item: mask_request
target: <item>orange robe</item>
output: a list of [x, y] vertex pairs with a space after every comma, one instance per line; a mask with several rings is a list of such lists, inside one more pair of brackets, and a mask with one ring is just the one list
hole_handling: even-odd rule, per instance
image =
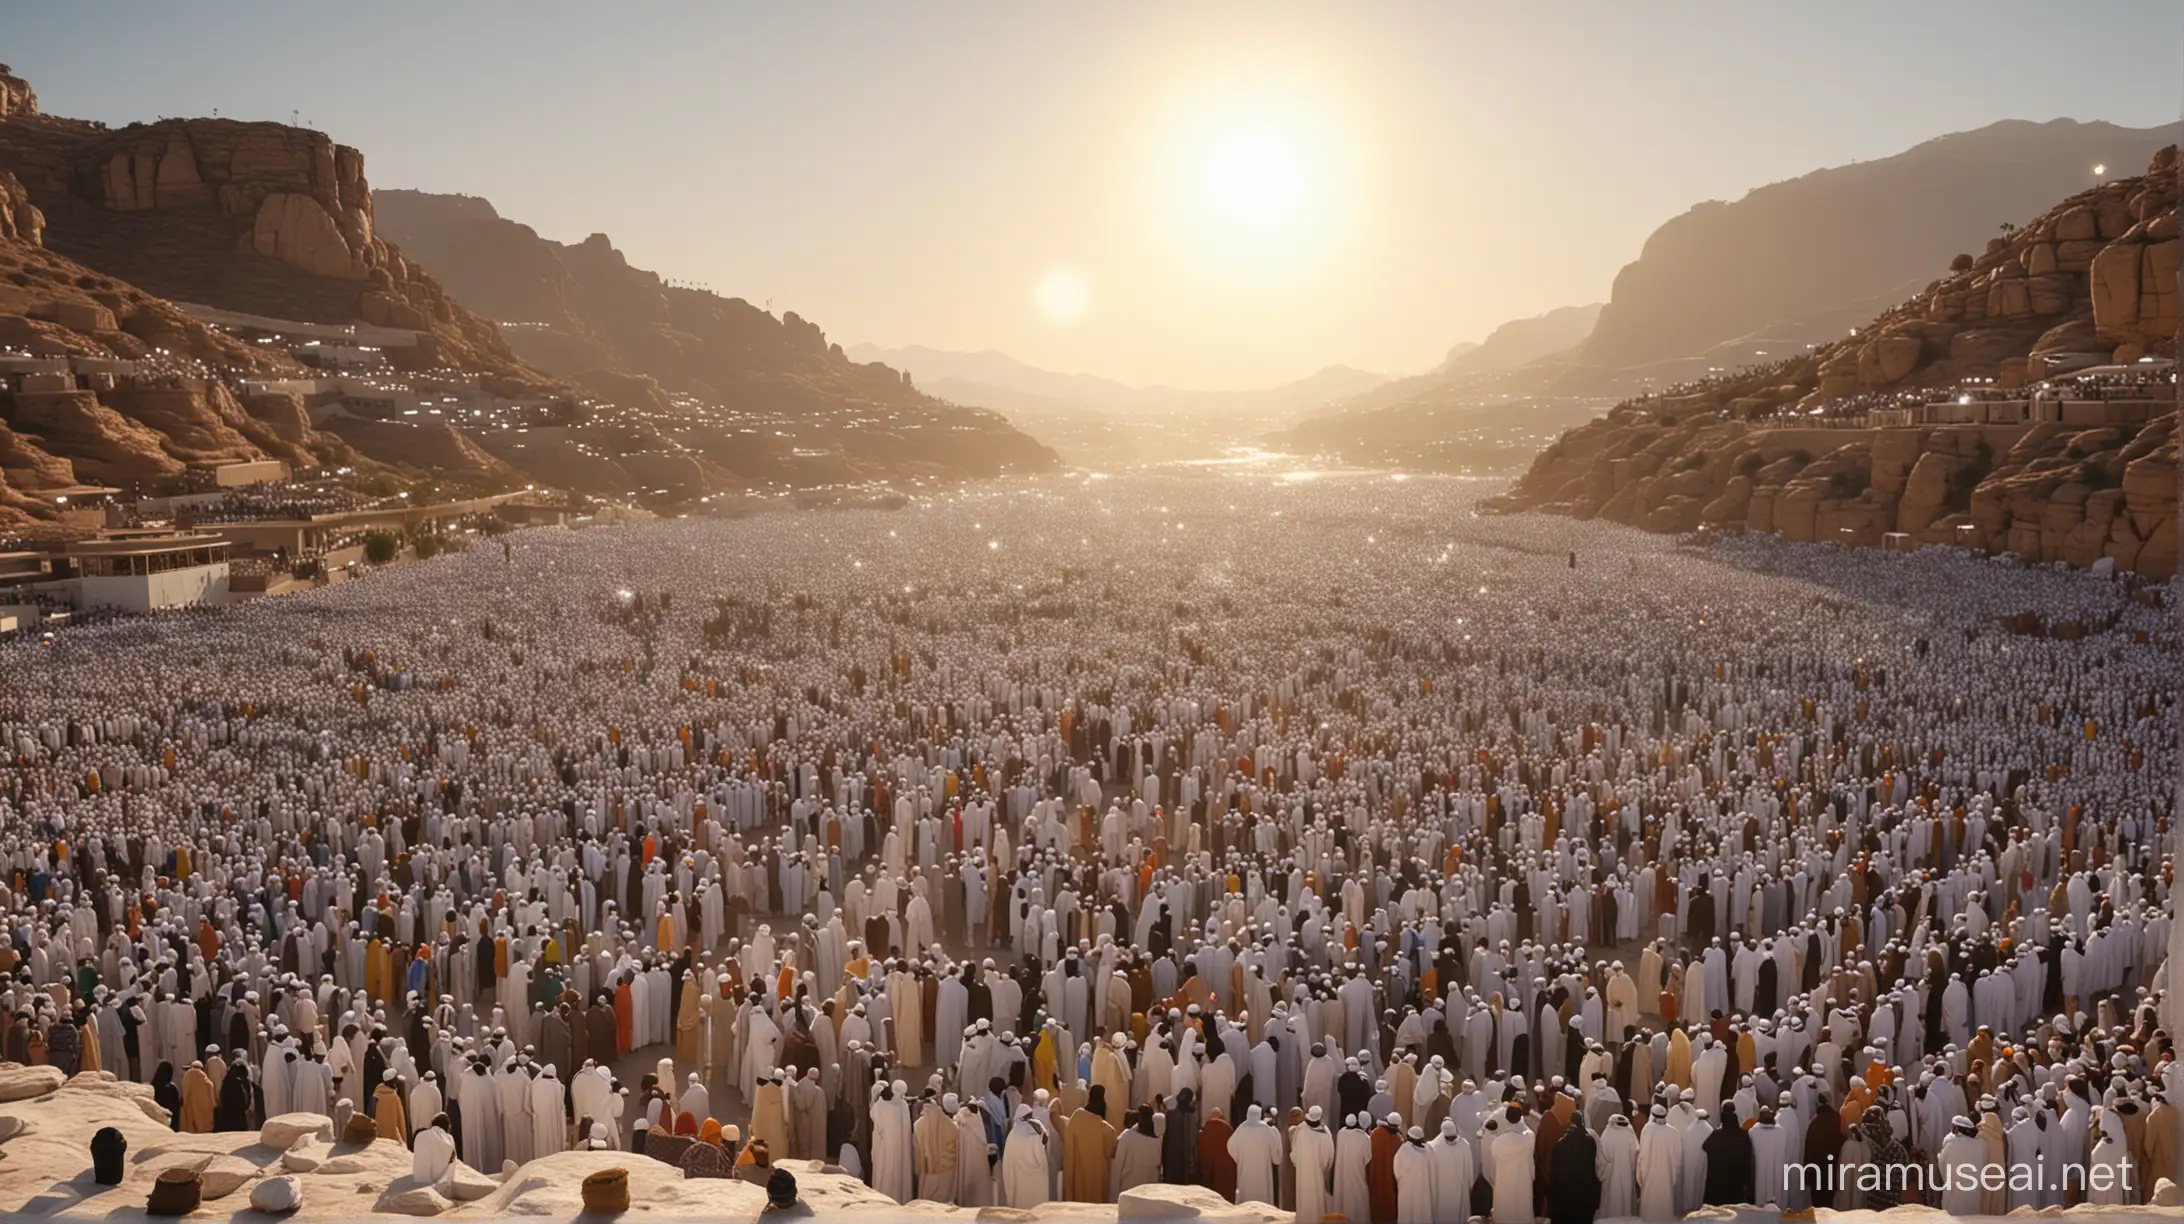
[[614, 1000], [617, 1051], [620, 1055], [629, 1053], [633, 1047], [633, 1002], [632, 989], [626, 982], [616, 987]]

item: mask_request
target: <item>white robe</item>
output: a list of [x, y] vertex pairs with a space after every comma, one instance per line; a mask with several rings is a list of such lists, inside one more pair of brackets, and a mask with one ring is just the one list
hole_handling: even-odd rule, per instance
[[1424, 1142], [1405, 1141], [1393, 1156], [1393, 1173], [1397, 1189], [1397, 1224], [1434, 1224], [1434, 1162]]
[[1023, 1210], [1039, 1206], [1051, 1200], [1051, 1167], [1046, 1139], [1028, 1117], [1017, 1121], [1009, 1133], [1003, 1151], [1000, 1168], [1002, 1205]]
[[1295, 1173], [1295, 1192], [1296, 1214], [1299, 1224], [1317, 1224], [1330, 1208], [1329, 1180], [1334, 1158], [1334, 1136], [1323, 1126], [1302, 1125], [1293, 1129], [1290, 1136], [1290, 1161]]
[[1493, 1139], [1488, 1151], [1490, 1175], [1494, 1190], [1492, 1215], [1494, 1224], [1533, 1224], [1536, 1214], [1533, 1208], [1534, 1151], [1535, 1133], [1527, 1127], [1506, 1129]]
[[1666, 1222], [1677, 1218], [1677, 1195], [1682, 1175], [1684, 1157], [1680, 1133], [1663, 1121], [1655, 1121], [1647, 1126], [1640, 1136], [1637, 1164], [1640, 1215], [1647, 1221]]
[[1602, 1197], [1598, 1215], [1602, 1218], [1630, 1217], [1637, 1214], [1636, 1174], [1639, 1145], [1637, 1133], [1619, 1116], [1602, 1129], [1596, 1143], [1595, 1171], [1601, 1182]]
[[531, 1082], [529, 1089], [529, 1109], [531, 1144], [530, 1153], [532, 1159], [564, 1151], [567, 1146], [567, 1129], [563, 1084], [550, 1069]]
[[453, 1137], [446, 1131], [437, 1127], [428, 1127], [415, 1135], [413, 1151], [413, 1178], [420, 1186], [432, 1186], [445, 1193], [452, 1183], [452, 1167], [456, 1158], [456, 1145]]
[[1229, 1137], [1228, 1152], [1237, 1164], [1237, 1187], [1235, 1201], [1239, 1203], [1257, 1202], [1271, 1205], [1277, 1201], [1276, 1173], [1281, 1157], [1281, 1138], [1264, 1120], [1251, 1119], [1237, 1126]]
[[915, 1153], [908, 1102], [898, 1096], [892, 1100], [875, 1100], [871, 1107], [872, 1186], [875, 1190], [899, 1203], [909, 1202], [915, 1195], [914, 1185]]
[[1475, 1179], [1472, 1146], [1460, 1135], [1436, 1137], [1427, 1147], [1433, 1162], [1433, 1224], [1463, 1224], [1470, 1219], [1470, 1198]]

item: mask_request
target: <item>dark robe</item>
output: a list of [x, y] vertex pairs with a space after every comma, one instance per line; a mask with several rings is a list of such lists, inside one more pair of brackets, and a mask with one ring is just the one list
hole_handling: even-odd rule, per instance
[[1197, 1179], [1197, 1112], [1193, 1092], [1186, 1088], [1178, 1095], [1177, 1102], [1166, 1111], [1162, 1156], [1163, 1180], [1174, 1184], [1194, 1184]]
[[1807, 1165], [1820, 1171], [1818, 1179], [1812, 1183], [1813, 1207], [1833, 1209], [1835, 1196], [1835, 1173], [1844, 1142], [1840, 1112], [1823, 1104], [1816, 1111], [1817, 1115], [1807, 1128], [1802, 1159]]
[[247, 1065], [237, 1064], [229, 1067], [221, 1082], [215, 1109], [215, 1131], [226, 1132], [248, 1130], [253, 1101], [252, 1083]]
[[1752, 1142], [1736, 1116], [1734, 1107], [1724, 1104], [1719, 1127], [1704, 1141], [1703, 1149], [1707, 1157], [1707, 1173], [1704, 1201], [1707, 1205], [1750, 1204], [1755, 1198], [1756, 1167]]
[[1549, 1162], [1550, 1173], [1547, 1190], [1546, 1213], [1552, 1224], [1590, 1224], [1599, 1208], [1602, 1198], [1602, 1188], [1596, 1169], [1597, 1143], [1593, 1135], [1585, 1128], [1583, 1114], [1580, 1110], [1552, 1149]]

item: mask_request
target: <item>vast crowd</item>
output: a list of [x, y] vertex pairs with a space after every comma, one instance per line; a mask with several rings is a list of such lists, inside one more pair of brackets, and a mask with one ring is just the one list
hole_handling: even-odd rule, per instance
[[0, 1057], [149, 1082], [181, 1131], [252, 1129], [283, 1113], [325, 1114], [345, 1135], [407, 1142], [428, 1181], [594, 1146], [756, 1182], [822, 1161], [893, 1197], [980, 1206], [1106, 1200], [1159, 1181], [1355, 1222], [1668, 1220], [1710, 1203], [1855, 1208], [1924, 1200], [1961, 1215], [2079, 1202], [2144, 1202], [2178, 1166], [2180, 1088], [2164, 1003], [2179, 638], [2165, 592], [2053, 567], [1732, 538], [1699, 547], [1596, 524], [1478, 515], [1468, 482], [1209, 473], [997, 486], [881, 509], [542, 531], [307, 594], [0, 645], [0, 852], [7, 856]]

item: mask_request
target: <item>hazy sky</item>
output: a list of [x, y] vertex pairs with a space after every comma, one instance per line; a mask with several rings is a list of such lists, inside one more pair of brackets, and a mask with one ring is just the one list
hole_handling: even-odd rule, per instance
[[506, 215], [566, 242], [605, 230], [635, 264], [814, 318], [835, 341], [1003, 350], [1044, 367], [1195, 386], [1269, 385], [1335, 362], [1409, 372], [1509, 318], [1600, 298], [1652, 228], [1693, 203], [2009, 117], [2174, 124], [2184, 97], [2184, 8], [2173, 0], [1411, 4], [640, 4], [25, 3], [0, 9], [0, 50], [54, 113], [119, 122], [170, 114], [304, 120], [365, 151], [372, 184], [485, 195]]

